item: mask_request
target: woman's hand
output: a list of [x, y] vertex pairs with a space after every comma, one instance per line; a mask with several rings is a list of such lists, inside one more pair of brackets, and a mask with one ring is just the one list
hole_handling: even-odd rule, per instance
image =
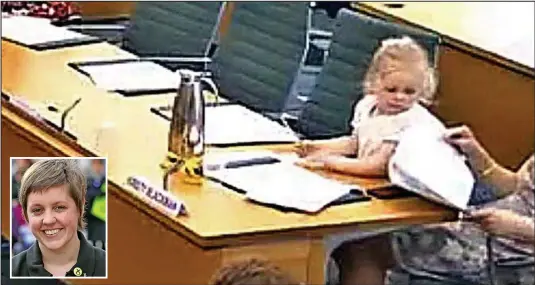
[[525, 240], [533, 239], [533, 233], [529, 234], [533, 231], [533, 221], [527, 217], [521, 216], [513, 211], [493, 208], [484, 208], [486, 209], [477, 210], [470, 213], [468, 219], [480, 225], [482, 229], [492, 234], [508, 238], [522, 239]]
[[475, 136], [469, 127], [464, 125], [459, 127], [454, 127], [446, 130], [444, 137], [447, 142], [457, 147], [465, 154], [469, 156], [486, 154], [486, 152], [479, 142], [477, 140]]
[[463, 126], [447, 129], [444, 135], [444, 140], [457, 148], [464, 154], [466, 155], [471, 165], [481, 174], [485, 176], [488, 171], [497, 167], [496, 163], [479, 142], [469, 127], [463, 125]]

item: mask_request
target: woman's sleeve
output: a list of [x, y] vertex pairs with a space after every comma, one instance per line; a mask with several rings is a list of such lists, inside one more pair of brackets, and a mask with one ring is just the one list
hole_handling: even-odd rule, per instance
[[525, 190], [529, 190], [533, 191], [535, 189], [534, 185], [534, 181], [535, 171], [534, 164], [535, 158], [533, 154], [523, 163], [523, 164], [517, 173], [518, 177], [518, 179], [517, 190], [521, 191]]

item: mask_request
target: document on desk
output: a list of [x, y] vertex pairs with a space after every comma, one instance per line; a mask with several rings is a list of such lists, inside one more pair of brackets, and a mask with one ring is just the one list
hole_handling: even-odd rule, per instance
[[[263, 153], [243, 153], [231, 154], [225, 159], [224, 153], [218, 157], [221, 167], [206, 169], [206, 175], [229, 186], [244, 191], [247, 198], [257, 202], [289, 208], [311, 213], [318, 212], [332, 202], [349, 193], [355, 186], [344, 184], [337, 181], [325, 178], [313, 172], [295, 165], [296, 158], [292, 156], [279, 155], [267, 152]], [[246, 161], [252, 162], [247, 165]]]
[[475, 181], [463, 155], [443, 140], [443, 135], [445, 128], [435, 128], [429, 126], [425, 127], [414, 127], [406, 131], [401, 137], [398, 145], [389, 163], [388, 171], [391, 182], [408, 190], [434, 201], [462, 210], [467, 208]]
[[49, 19], [25, 16], [2, 16], [2, 38], [33, 49], [42, 50], [82, 44], [94, 43], [104, 41], [95, 37], [71, 31], [63, 27], [58, 27], [51, 24]]
[[224, 105], [206, 107], [205, 124], [205, 140], [207, 144], [216, 145], [224, 145], [254, 143], [269, 143], [284, 142], [291, 143], [299, 140], [296, 134], [290, 129], [262, 115], [237, 104], [228, 104]]
[[160, 91], [164, 92], [176, 90], [179, 83], [179, 76], [170, 70], [152, 61], [145, 61], [137, 59], [119, 59], [115, 60], [92, 61], [80, 62], [75, 62], [68, 64], [89, 77], [96, 86], [105, 90], [130, 93], [138, 93], [156, 91]]
[[[222, 99], [223, 104], [206, 104], [205, 113], [205, 141], [206, 145], [219, 146], [258, 144], [291, 143], [299, 141], [298, 135], [292, 130], [267, 117], [262, 115], [236, 103], [232, 103]], [[150, 111], [167, 120], [171, 120], [172, 114], [171, 108], [156, 108], [152, 107]]]

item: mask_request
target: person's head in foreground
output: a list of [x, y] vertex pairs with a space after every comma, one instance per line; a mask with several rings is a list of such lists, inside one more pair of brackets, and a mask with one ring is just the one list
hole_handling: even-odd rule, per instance
[[230, 263], [221, 268], [212, 278], [210, 284], [213, 285], [296, 285], [300, 284], [294, 281], [278, 267], [266, 260], [255, 258], [251, 258], [246, 260]]
[[393, 115], [407, 110], [419, 101], [425, 104], [431, 104], [437, 86], [434, 68], [430, 67], [427, 52], [417, 43], [409, 37], [406, 36], [401, 38], [391, 38], [384, 40], [374, 54], [366, 75], [364, 81], [364, 93], [367, 95], [375, 95], [377, 98], [377, 108], [380, 113], [389, 115]]
[[77, 277], [100, 276], [105, 276], [105, 252], [92, 246], [86, 239], [81, 231], [85, 228], [84, 216], [86, 189], [86, 179], [76, 160], [68, 159], [50, 159], [36, 162], [25, 173], [22, 179], [19, 194], [19, 201], [22, 207], [24, 217], [37, 241], [31, 247], [13, 258], [13, 276], [73, 276]]

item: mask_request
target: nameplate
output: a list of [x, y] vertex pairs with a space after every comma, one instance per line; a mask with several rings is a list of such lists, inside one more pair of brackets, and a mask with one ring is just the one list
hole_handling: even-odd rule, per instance
[[13, 96], [9, 96], [9, 102], [14, 106], [25, 112], [25, 113], [38, 120], [43, 122], [45, 121], [44, 119], [38, 111], [38, 110], [32, 107], [27, 101], [22, 98], [17, 97]]
[[187, 212], [184, 203], [179, 200], [172, 194], [162, 189], [151, 184], [146, 178], [139, 176], [132, 176], [127, 179], [127, 184], [135, 190], [134, 193], [138, 197], [154, 208], [167, 215], [174, 217], [181, 215], [185, 215]]

